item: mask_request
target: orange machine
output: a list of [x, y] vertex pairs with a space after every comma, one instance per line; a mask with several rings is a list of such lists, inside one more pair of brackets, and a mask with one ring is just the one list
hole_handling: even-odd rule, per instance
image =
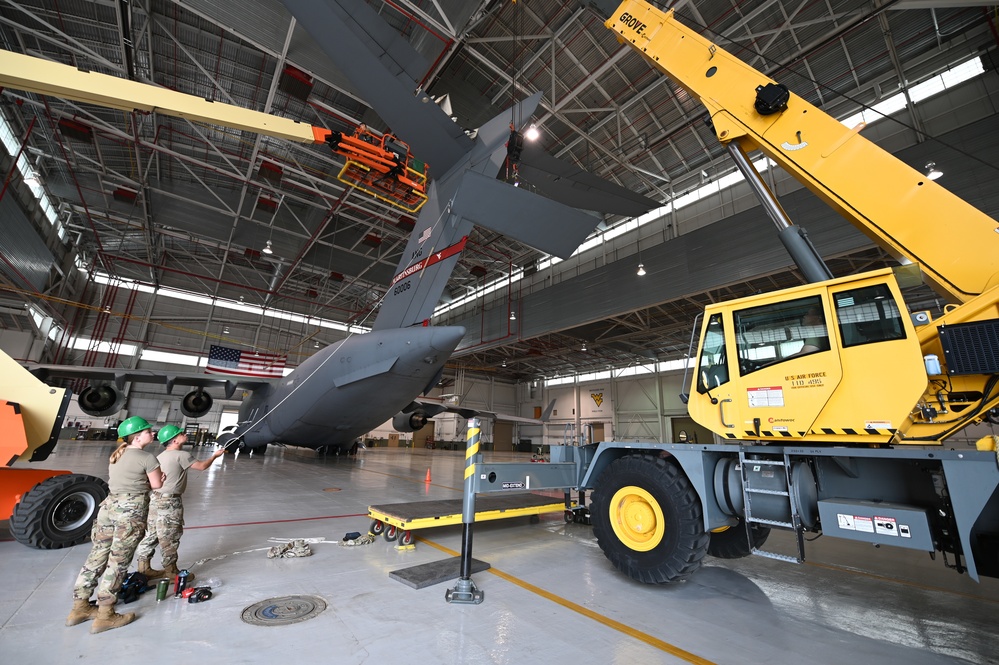
[[362, 123], [351, 137], [335, 130], [329, 133], [325, 139], [335, 153], [346, 156], [346, 163], [338, 175], [338, 179], [347, 185], [355, 187], [393, 206], [410, 213], [416, 213], [427, 200], [426, 189], [428, 168], [426, 164], [414, 158], [409, 151], [409, 146], [390, 133], [379, 136], [370, 132]]
[[53, 388], [38, 380], [5, 353], [0, 352], [0, 520], [10, 520], [9, 527], [13, 537], [24, 544], [43, 549], [57, 549], [83, 542], [89, 538], [91, 526], [100, 504], [107, 495], [107, 485], [103, 479], [63, 470], [12, 468], [15, 464], [44, 461], [56, 446], [61, 425], [71, 394], [65, 388]]

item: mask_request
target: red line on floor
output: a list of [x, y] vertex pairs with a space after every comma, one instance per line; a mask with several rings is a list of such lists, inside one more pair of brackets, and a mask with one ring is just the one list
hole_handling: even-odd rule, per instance
[[284, 523], [321, 520], [360, 517], [367, 517], [366, 513], [361, 514], [350, 514], [323, 516], [276, 520], [271, 520], [235, 523], [229, 523], [209, 525], [193, 526], [184, 526], [185, 530], [226, 527], [254, 525]]

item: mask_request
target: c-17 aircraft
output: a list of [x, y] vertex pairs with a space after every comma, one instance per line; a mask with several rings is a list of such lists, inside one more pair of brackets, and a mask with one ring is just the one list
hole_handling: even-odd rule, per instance
[[[284, 0], [300, 25], [305, 26], [362, 97], [438, 176], [427, 187], [427, 197], [370, 332], [353, 335], [314, 354], [283, 379], [269, 380], [223, 378], [202, 374], [42, 365], [29, 367], [38, 377], [86, 377], [93, 384], [79, 396], [82, 409], [91, 415], [104, 416], [117, 412], [125, 402], [121, 390], [128, 381], [197, 386], [182, 399], [182, 412], [190, 418], [205, 414], [213, 402], [204, 387], [223, 384], [228, 398], [239, 388], [249, 392], [242, 401], [237, 429], [219, 436], [218, 443], [253, 449], [275, 443], [333, 450], [350, 447], [358, 437], [390, 419], [397, 430], [411, 433], [426, 424], [428, 418], [451, 409], [468, 418], [476, 412], [418, 400], [439, 382], [445, 364], [465, 334], [465, 328], [429, 326], [429, 321], [474, 224], [482, 226], [566, 259], [598, 223], [599, 216], [575, 208], [635, 217], [658, 204], [537, 151], [524, 153], [522, 176], [532, 175], [538, 194], [496, 179], [508, 155], [508, 142], [517, 135], [514, 120], [526, 125], [541, 100], [538, 92], [479, 127], [473, 138], [416, 88], [423, 58], [367, 4], [351, 1], [349, 11], [337, 0]], [[72, 76], [98, 77], [67, 70], [57, 90], [32, 88], [27, 73], [16, 80], [0, 61], [0, 84], [126, 108], [144, 108], [128, 99], [102, 101], [92, 92], [77, 94], [61, 85]], [[228, 123], [217, 101], [202, 119], [219, 124]], [[270, 124], [255, 122], [240, 127], [271, 133]], [[156, 103], [158, 113], [172, 113], [165, 103]], [[198, 117], [187, 108], [173, 114]]]

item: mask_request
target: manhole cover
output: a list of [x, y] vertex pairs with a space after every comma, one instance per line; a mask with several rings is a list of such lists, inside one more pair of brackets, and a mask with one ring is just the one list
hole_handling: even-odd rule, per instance
[[241, 617], [244, 622], [254, 625], [269, 626], [290, 624], [305, 621], [314, 617], [326, 609], [327, 605], [323, 598], [312, 596], [286, 596], [261, 601], [244, 609]]

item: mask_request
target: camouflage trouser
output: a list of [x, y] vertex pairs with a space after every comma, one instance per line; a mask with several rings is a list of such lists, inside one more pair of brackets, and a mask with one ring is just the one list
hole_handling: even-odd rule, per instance
[[182, 497], [178, 495], [163, 495], [153, 492], [150, 503], [145, 537], [138, 546], [137, 558], [141, 560], [147, 560], [151, 559], [158, 543], [162, 551], [162, 566], [167, 567], [177, 563], [178, 557], [177, 553], [184, 525]]
[[96, 587], [98, 605], [113, 606], [138, 544], [144, 535], [149, 501], [148, 493], [133, 494], [111, 494], [102, 503], [92, 528], [91, 536], [93, 547], [77, 579], [74, 590], [74, 599], [88, 600]]

